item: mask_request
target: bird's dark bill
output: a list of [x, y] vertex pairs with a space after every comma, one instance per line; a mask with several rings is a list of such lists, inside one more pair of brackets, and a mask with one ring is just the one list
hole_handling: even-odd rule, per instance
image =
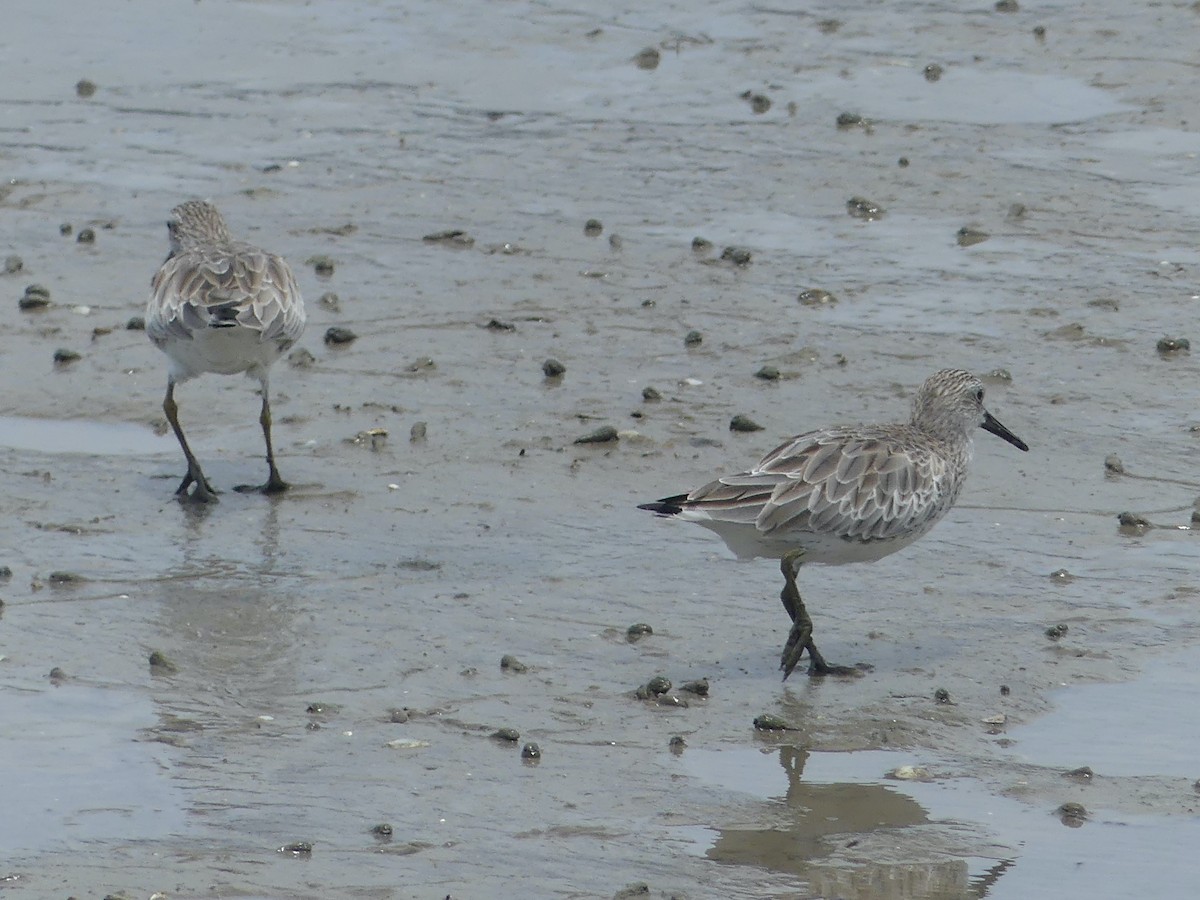
[[985, 412], [985, 417], [981, 427], [1003, 439], [1019, 449], [1023, 451], [1028, 451], [1028, 446], [1021, 439], [1016, 436], [994, 417], [989, 413]]

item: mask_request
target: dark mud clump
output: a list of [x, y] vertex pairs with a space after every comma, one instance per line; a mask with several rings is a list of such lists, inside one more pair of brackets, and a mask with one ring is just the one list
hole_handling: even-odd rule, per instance
[[649, 624], [643, 623], [635, 623], [626, 630], [626, 640], [631, 643], [636, 643], [645, 637], [653, 635], [653, 629]]
[[720, 259], [723, 261], [729, 262], [738, 267], [744, 267], [749, 265], [752, 259], [752, 253], [748, 248], [733, 246], [728, 246], [723, 249]]
[[754, 718], [753, 722], [753, 726], [756, 730], [769, 732], [774, 731], [789, 731], [798, 730], [779, 716], [772, 714], [764, 714]]
[[777, 367], [770, 365], [765, 365], [755, 372], [755, 377], [761, 380], [770, 381], [776, 381], [780, 379], [781, 375], [780, 371]]
[[770, 110], [772, 104], [770, 98], [761, 93], [748, 90], [740, 94], [740, 98], [748, 102], [753, 113], [758, 114], [763, 114]]
[[870, 129], [870, 124], [869, 120], [858, 114], [850, 112], [841, 112], [836, 118], [836, 127], [840, 130], [847, 130], [855, 128]]
[[520, 674], [528, 671], [528, 666], [511, 654], [505, 654], [500, 661], [500, 668], [504, 671]]
[[326, 255], [315, 255], [306, 260], [307, 263], [313, 266], [314, 271], [317, 276], [325, 278], [331, 277], [335, 270], [335, 261], [330, 257]]
[[467, 232], [461, 229], [449, 229], [424, 235], [422, 240], [427, 243], [434, 243], [452, 247], [465, 248], [473, 247], [475, 241]]
[[969, 247], [987, 240], [991, 236], [984, 231], [968, 226], [964, 226], [957, 231], [955, 239], [958, 246], [963, 247]]
[[633, 57], [633, 61], [637, 68], [648, 71], [655, 70], [661, 62], [661, 53], [657, 48], [651, 47], [647, 47], [640, 51]]
[[605, 443], [617, 441], [619, 436], [617, 431], [612, 425], [607, 425], [596, 429], [588, 434], [582, 436], [574, 440], [574, 444], [586, 444]]
[[1056, 811], [1063, 825], [1075, 828], [1081, 827], [1088, 820], [1088, 813], [1086, 809], [1082, 804], [1075, 802], [1068, 802], [1062, 804]]
[[19, 310], [26, 311], [44, 308], [50, 304], [50, 292], [48, 288], [39, 284], [31, 284], [26, 287], [23, 295], [18, 301]]
[[671, 690], [672, 684], [670, 680], [664, 676], [660, 675], [653, 677], [646, 683], [640, 686], [635, 690], [634, 695], [638, 700], [652, 700], [666, 694]]
[[302, 369], [310, 368], [316, 364], [316, 359], [312, 352], [302, 347], [294, 350], [287, 357], [288, 363], [295, 368]]
[[565, 364], [554, 358], [549, 358], [542, 363], [542, 371], [546, 378], [559, 378], [565, 373], [566, 369]]
[[847, 201], [847, 211], [850, 216], [867, 221], [874, 221], [882, 218], [886, 211], [879, 205], [865, 198], [856, 196]]
[[166, 675], [178, 673], [178, 666], [165, 654], [157, 650], [153, 650], [148, 657], [148, 662], [152, 674], [161, 675]]
[[764, 426], [760, 425], [749, 417], [743, 414], [737, 414], [730, 419], [729, 428], [730, 431], [745, 433], [754, 432], [764, 430]]
[[344, 442], [356, 445], [368, 447], [371, 451], [379, 451], [386, 446], [389, 434], [386, 428], [376, 427], [356, 433], [353, 437], [345, 438]]
[[332, 346], [339, 346], [349, 344], [357, 339], [358, 335], [349, 329], [337, 326], [333, 326], [326, 330], [324, 337], [324, 344]]
[[812, 307], [831, 305], [837, 303], [837, 298], [831, 292], [818, 288], [810, 288], [800, 292], [798, 299], [801, 305]]
[[630, 884], [618, 891], [613, 896], [613, 900], [635, 900], [638, 898], [649, 897], [651, 892], [650, 886], [644, 882]]
[[1140, 515], [1127, 511], [1119, 514], [1118, 519], [1120, 530], [1139, 534], [1146, 529], [1152, 527], [1152, 523], [1146, 518]]

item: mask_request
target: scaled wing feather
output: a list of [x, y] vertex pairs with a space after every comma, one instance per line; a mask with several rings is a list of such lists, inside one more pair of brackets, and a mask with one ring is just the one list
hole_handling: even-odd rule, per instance
[[861, 541], [885, 540], [913, 533], [931, 506], [954, 501], [942, 495], [956, 489], [944, 459], [921, 449], [895, 432], [872, 434], [859, 429], [834, 428], [802, 435], [774, 449], [751, 471], [724, 477], [691, 493], [685, 505], [720, 521], [755, 524], [761, 534], [784, 537], [789, 533], [818, 532]]
[[260, 332], [262, 341], [279, 341], [288, 346], [296, 341], [303, 330], [305, 319], [298, 286], [284, 259], [250, 246], [240, 244], [228, 247], [185, 251], [167, 260], [152, 280], [152, 303], [146, 326], [151, 339], [160, 344], [169, 338], [190, 339], [192, 332], [207, 325], [216, 308], [233, 308], [232, 318], [240, 325]]

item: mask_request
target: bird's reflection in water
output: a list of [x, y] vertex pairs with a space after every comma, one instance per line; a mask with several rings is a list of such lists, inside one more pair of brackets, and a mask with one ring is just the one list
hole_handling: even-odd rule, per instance
[[991, 886], [1013, 862], [1002, 860], [977, 879], [969, 878], [966, 858], [912, 861], [913, 841], [904, 839], [894, 851], [895, 859], [880, 859], [878, 841], [871, 841], [870, 861], [856, 862], [854, 848], [883, 832], [902, 833], [903, 829], [932, 825], [925, 810], [914, 799], [891, 787], [875, 784], [841, 783], [811, 784], [801, 777], [810, 752], [800, 748], [781, 746], [778, 759], [787, 777], [786, 795], [774, 803], [775, 823], [768, 827], [730, 827], [721, 829], [707, 857], [722, 862], [749, 865], [798, 876], [807, 881], [814, 896], [837, 897], [841, 900], [975, 900], [986, 896]]
[[[193, 708], [206, 706], [199, 698], [211, 698], [217, 706], [206, 713], [219, 719], [229, 708], [228, 703], [271, 706], [272, 698], [286, 697], [296, 689], [297, 643], [303, 640], [303, 629], [297, 625], [297, 605], [304, 606], [295, 572], [280, 571], [281, 528], [277, 503], [267, 499], [261, 507], [239, 512], [238, 528], [229, 527], [230, 507], [211, 504], [180, 504], [183, 513], [172, 542], [178, 550], [150, 587], [163, 649], [182, 669], [171, 683], [183, 692], [161, 691], [161, 698]], [[181, 689], [198, 681], [207, 689], [191, 695]]]

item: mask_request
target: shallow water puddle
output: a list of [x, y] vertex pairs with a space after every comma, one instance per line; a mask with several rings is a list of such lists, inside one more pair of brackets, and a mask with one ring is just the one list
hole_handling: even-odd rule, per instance
[[[767, 813], [747, 812], [742, 821], [681, 829], [681, 835], [708, 859], [800, 875], [816, 896], [836, 896], [848, 900], [875, 898], [1028, 898], [1053, 883], [1061, 897], [1128, 896], [1149, 891], [1151, 896], [1183, 896], [1200, 875], [1200, 860], [1179, 851], [1200, 839], [1200, 819], [1125, 815], [1095, 809], [1080, 827], [1067, 827], [1053, 811], [995, 795], [971, 779], [938, 777], [948, 764], [901, 752], [819, 753], [782, 745], [771, 749], [688, 750], [680, 762], [689, 774], [720, 789], [755, 796], [769, 805]], [[886, 775], [899, 767], [928, 765], [934, 780], [892, 780]]]
[[1177, 776], [1192, 779], [1199, 777], [1200, 718], [1193, 714], [1200, 691], [1200, 649], [1191, 648], [1182, 654], [1149, 662], [1137, 680], [1125, 683], [1070, 686], [1050, 696], [1057, 707], [1053, 713], [1009, 732], [1014, 743], [1010, 751], [1022, 761], [1067, 770], [1087, 764], [1098, 776]]
[[[736, 792], [756, 795], [773, 807], [769, 827], [728, 825], [690, 831], [706, 857], [722, 862], [757, 866], [801, 876], [816, 890], [848, 898], [887, 896], [954, 897], [968, 895], [972, 884], [988, 883], [1011, 864], [1011, 859], [950, 852], [949, 846], [982, 848], [988, 841], [982, 829], [954, 821], [939, 808], [938, 793], [961, 792], [962, 784], [944, 785], [887, 779], [886, 774], [919, 763], [911, 754], [887, 752], [821, 753], [790, 746], [781, 746], [767, 750], [688, 751], [683, 759], [686, 769], [696, 778]], [[991, 797], [979, 790], [974, 799], [979, 806], [1016, 803]], [[892, 885], [886, 896], [877, 893], [881, 884]]]
[[60, 454], [84, 454], [114, 456], [154, 454], [174, 451], [179, 448], [170, 434], [157, 435], [146, 427], [124, 423], [81, 420], [55, 420], [26, 417], [0, 417], [0, 446], [18, 450]]
[[144, 840], [184, 831], [183, 799], [165, 775], [166, 755], [163, 744], [130, 741], [128, 734], [157, 722], [150, 701], [127, 693], [69, 682], [39, 691], [5, 690], [3, 706], [5, 726], [0, 731], [0, 777], [4, 815], [0, 816], [0, 852], [44, 850], [61, 844], [103, 839]]
[[1126, 108], [1109, 93], [1072, 78], [1022, 72], [986, 71], [956, 67], [935, 87], [930, 87], [917, 71], [889, 67], [864, 69], [847, 78], [838, 75], [810, 81], [804, 87], [807, 92], [853, 105], [856, 112], [875, 119], [896, 121], [914, 120], [992, 125], [1077, 122], [1118, 112]]

